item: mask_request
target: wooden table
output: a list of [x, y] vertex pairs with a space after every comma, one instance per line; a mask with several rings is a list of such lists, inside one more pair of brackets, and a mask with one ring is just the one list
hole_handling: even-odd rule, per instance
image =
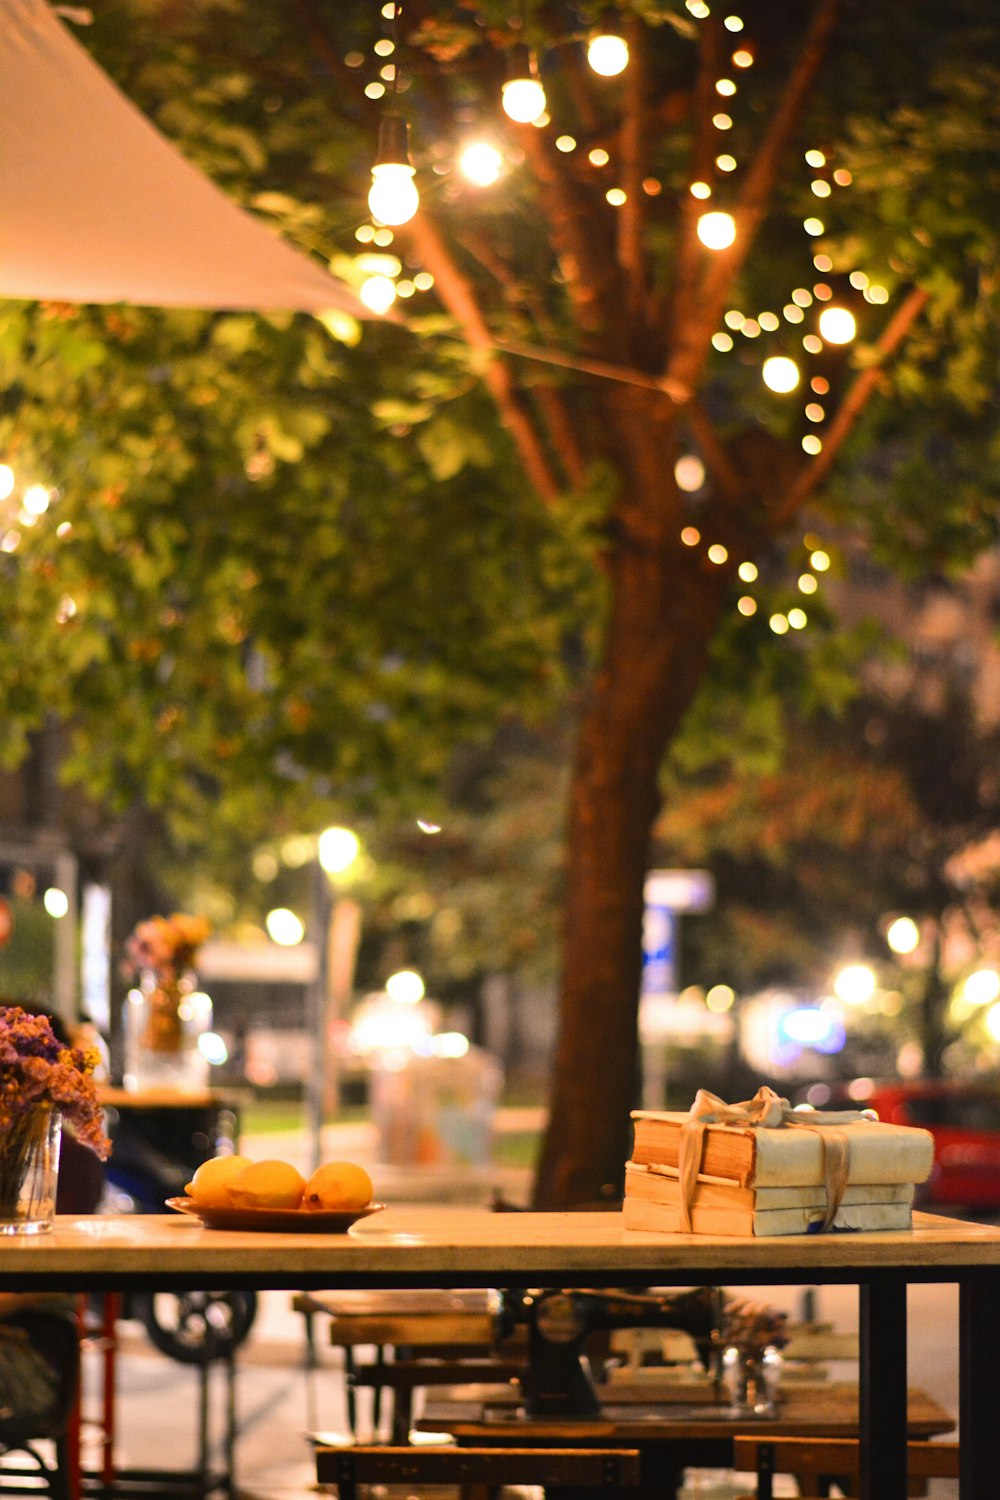
[[[857, 1437], [859, 1428], [859, 1386], [848, 1383], [830, 1383], [799, 1390], [793, 1385], [783, 1391], [774, 1417], [733, 1417], [723, 1403], [714, 1402], [707, 1382], [686, 1388], [683, 1382], [646, 1380], [600, 1387], [602, 1415], [584, 1420], [526, 1418], [515, 1391], [506, 1388], [483, 1389], [475, 1400], [457, 1387], [453, 1393], [430, 1395], [417, 1428], [425, 1432], [448, 1432], [460, 1445], [515, 1446], [570, 1444], [637, 1448], [641, 1454], [642, 1478], [640, 1493], [672, 1500], [686, 1467], [733, 1467], [733, 1437], [750, 1432], [773, 1438], [785, 1436]], [[919, 1389], [907, 1391], [907, 1425], [910, 1438], [925, 1439], [954, 1431], [955, 1423], [951, 1415]], [[803, 1495], [818, 1492], [802, 1488]]]
[[906, 1288], [909, 1281], [959, 1284], [961, 1500], [981, 1500], [994, 1493], [1000, 1468], [1000, 1426], [991, 1410], [1000, 1340], [1000, 1229], [917, 1213], [912, 1231], [752, 1239], [650, 1234], [625, 1230], [617, 1213], [494, 1213], [482, 1208], [399, 1207], [367, 1218], [343, 1236], [211, 1231], [185, 1216], [58, 1218], [52, 1234], [0, 1242], [0, 1286], [14, 1290], [95, 1290], [233, 1288], [303, 1289], [441, 1287], [650, 1287], [719, 1285], [852, 1283], [859, 1285], [860, 1372], [861, 1500], [904, 1500], [907, 1490]]

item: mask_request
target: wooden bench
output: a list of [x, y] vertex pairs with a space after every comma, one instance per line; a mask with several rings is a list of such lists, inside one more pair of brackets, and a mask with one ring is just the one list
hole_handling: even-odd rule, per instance
[[316, 1449], [317, 1483], [338, 1486], [339, 1500], [356, 1500], [359, 1484], [453, 1484], [467, 1491], [474, 1487], [485, 1487], [486, 1493], [505, 1484], [540, 1485], [547, 1489], [567, 1486], [615, 1492], [639, 1487], [640, 1461], [637, 1449], [611, 1448], [606, 1449], [426, 1446], [356, 1446], [322, 1447]]
[[[773, 1477], [777, 1472], [796, 1475], [802, 1495], [821, 1493], [817, 1485], [809, 1485], [808, 1480], [834, 1479], [844, 1488], [856, 1494], [860, 1472], [860, 1442], [854, 1438], [763, 1437], [756, 1434], [734, 1436], [734, 1469], [754, 1471], [757, 1477], [756, 1500], [773, 1500]], [[908, 1446], [908, 1472], [912, 1494], [921, 1494], [927, 1478], [959, 1476], [959, 1448], [957, 1442], [909, 1441]]]

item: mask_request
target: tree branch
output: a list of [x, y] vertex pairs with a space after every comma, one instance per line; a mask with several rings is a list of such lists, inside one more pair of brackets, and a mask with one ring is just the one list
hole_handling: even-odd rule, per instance
[[840, 0], [820, 0], [781, 98], [754, 159], [748, 169], [734, 214], [737, 227], [736, 242], [728, 250], [711, 253], [711, 260], [697, 294], [697, 315], [689, 319], [667, 368], [668, 375], [685, 387], [693, 388], [708, 353], [711, 337], [716, 328], [732, 281], [747, 259], [774, 192], [781, 160], [797, 127], [823, 59], [839, 10]]
[[842, 446], [878, 384], [884, 365], [904, 340], [914, 322], [928, 302], [930, 293], [915, 287], [906, 297], [874, 346], [879, 357], [858, 374], [840, 405], [825, 435], [821, 452], [801, 469], [773, 512], [775, 529], [779, 529], [786, 524], [829, 472]]
[[618, 257], [627, 279], [627, 303], [629, 320], [646, 321], [641, 316], [647, 298], [648, 284], [648, 260], [644, 242], [647, 202], [643, 187], [645, 169], [648, 110], [648, 80], [646, 74], [645, 26], [636, 17], [630, 17], [626, 28], [630, 57], [630, 80], [624, 91], [620, 137], [621, 185], [627, 197], [618, 214]]
[[541, 499], [551, 503], [560, 495], [561, 488], [523, 398], [505, 361], [495, 357], [495, 342], [482, 314], [470, 283], [460, 271], [436, 227], [425, 212], [417, 215], [408, 227], [408, 233], [434, 277], [440, 299], [462, 327], [469, 345], [485, 355], [482, 370], [483, 378], [517, 449], [529, 480]]
[[743, 494], [745, 488], [740, 475], [707, 413], [699, 401], [693, 399], [684, 407], [684, 417], [703, 457], [708, 471], [728, 500]]

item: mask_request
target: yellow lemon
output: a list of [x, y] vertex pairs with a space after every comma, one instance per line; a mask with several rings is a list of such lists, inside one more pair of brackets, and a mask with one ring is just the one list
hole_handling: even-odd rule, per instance
[[196, 1170], [192, 1179], [186, 1186], [185, 1191], [197, 1205], [205, 1207], [225, 1207], [231, 1205], [229, 1190], [231, 1182], [243, 1169], [251, 1164], [250, 1159], [241, 1155], [227, 1155], [212, 1158], [202, 1163]]
[[310, 1210], [327, 1210], [350, 1211], [361, 1209], [371, 1202], [373, 1194], [373, 1185], [367, 1171], [354, 1163], [338, 1161], [324, 1164], [317, 1168], [309, 1179], [305, 1190], [304, 1207]]
[[231, 1203], [239, 1207], [296, 1209], [300, 1206], [306, 1182], [301, 1173], [291, 1164], [282, 1160], [268, 1159], [247, 1165], [230, 1184]]

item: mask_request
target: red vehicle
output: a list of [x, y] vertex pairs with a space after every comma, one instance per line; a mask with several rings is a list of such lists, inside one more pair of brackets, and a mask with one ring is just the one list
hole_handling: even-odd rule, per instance
[[875, 1081], [857, 1080], [852, 1086], [831, 1086], [829, 1100], [822, 1103], [812, 1089], [809, 1098], [818, 1108], [873, 1108], [883, 1122], [926, 1128], [935, 1140], [935, 1162], [929, 1180], [917, 1188], [918, 1205], [970, 1210], [982, 1213], [1000, 1213], [1000, 1085], [954, 1080]]

